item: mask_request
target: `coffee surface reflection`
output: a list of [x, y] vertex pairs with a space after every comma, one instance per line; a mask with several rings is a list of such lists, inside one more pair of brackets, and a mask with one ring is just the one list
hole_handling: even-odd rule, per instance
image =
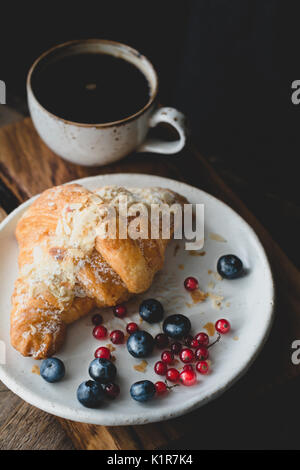
[[36, 69], [32, 77], [32, 89], [37, 99], [44, 108], [61, 118], [78, 123], [97, 124], [112, 122], [123, 119], [136, 113], [146, 105], [150, 97], [150, 89], [148, 81], [144, 74], [134, 65], [123, 59], [102, 53], [82, 53], [63, 57]]

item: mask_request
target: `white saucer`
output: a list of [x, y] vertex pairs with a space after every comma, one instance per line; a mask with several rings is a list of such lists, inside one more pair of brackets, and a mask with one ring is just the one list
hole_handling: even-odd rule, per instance
[[[191, 387], [178, 386], [162, 398], [157, 398], [146, 404], [139, 404], [130, 397], [129, 390], [132, 383], [146, 378], [155, 382], [162, 379], [154, 373], [153, 368], [161, 353], [155, 350], [144, 373], [136, 371], [133, 367], [142, 361], [130, 357], [125, 345], [117, 346], [114, 352], [121, 394], [119, 398], [96, 410], [84, 408], [76, 399], [76, 391], [79, 384], [88, 378], [88, 366], [97, 347], [108, 344], [108, 340], [100, 342], [92, 337], [91, 315], [69, 327], [66, 343], [57, 355], [64, 361], [67, 372], [65, 379], [60, 383], [48, 384], [38, 375], [32, 373], [33, 366], [40, 363], [32, 359], [23, 357], [10, 346], [9, 335], [10, 300], [17, 271], [17, 245], [14, 235], [16, 225], [23, 211], [31, 204], [32, 200], [27, 201], [7, 217], [0, 226], [0, 341], [6, 345], [6, 365], [0, 365], [0, 378], [12, 391], [31, 404], [57, 416], [81, 422], [105, 425], [131, 425], [166, 420], [186, 413], [217, 397], [229, 387], [245, 372], [257, 355], [265, 341], [271, 326], [273, 314], [274, 290], [271, 270], [261, 244], [251, 227], [236, 213], [225, 204], [208, 194], [191, 186], [169, 179], [144, 174], [113, 174], [86, 178], [76, 181], [90, 189], [113, 184], [142, 187], [151, 186], [167, 187], [183, 195], [192, 203], [203, 203], [205, 207], [205, 256], [191, 256], [184, 248], [184, 241], [180, 242], [180, 250], [174, 250], [179, 241], [172, 241], [168, 247], [164, 270], [158, 274], [150, 291], [128, 302], [129, 315], [123, 320], [113, 318], [110, 309], [102, 312], [108, 329], [124, 329], [129, 321], [139, 321], [138, 306], [141, 299], [154, 297], [162, 301], [166, 315], [178, 312], [188, 316], [191, 320], [194, 334], [201, 331], [208, 322], [214, 323], [219, 318], [226, 318], [231, 322], [232, 330], [211, 349], [211, 373], [205, 377], [198, 374], [198, 383]], [[217, 259], [224, 254], [235, 254], [241, 258], [246, 268], [246, 275], [236, 280], [218, 280], [215, 275]], [[209, 298], [202, 303], [193, 304], [190, 294], [183, 287], [184, 278], [192, 275], [198, 278], [201, 289], [223, 297], [220, 311], [214, 304], [214, 298]], [[159, 325], [148, 325], [144, 321], [141, 327], [155, 335], [161, 330]]]

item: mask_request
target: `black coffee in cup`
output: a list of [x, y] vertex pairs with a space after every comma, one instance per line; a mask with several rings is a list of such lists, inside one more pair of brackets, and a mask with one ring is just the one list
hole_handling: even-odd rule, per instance
[[62, 57], [37, 67], [32, 76], [32, 91], [42, 106], [55, 115], [66, 120], [79, 123], [96, 124], [118, 121], [134, 114], [143, 108], [148, 103], [150, 96], [150, 88], [147, 78], [136, 66], [125, 60], [108, 54], [107, 53], [80, 53]]

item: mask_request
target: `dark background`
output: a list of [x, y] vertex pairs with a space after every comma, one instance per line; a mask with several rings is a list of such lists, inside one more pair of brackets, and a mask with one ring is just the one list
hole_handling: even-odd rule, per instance
[[51, 46], [70, 39], [94, 37], [114, 39], [132, 45], [150, 58], [159, 72], [161, 100], [162, 104], [178, 106], [190, 119], [194, 139], [202, 153], [210, 160], [273, 234], [296, 264], [300, 267], [300, 256], [298, 246], [300, 218], [299, 212], [298, 165], [300, 150], [299, 128], [300, 108], [291, 103], [291, 82], [300, 77], [299, 43], [300, 35], [300, 3], [287, 0], [221, 0], [153, 1], [141, 0], [117, 2], [34, 2], [1, 4], [0, 53], [0, 78], [6, 81], [9, 104], [26, 112], [25, 78], [30, 65], [39, 54]]
[[[273, 0], [244, 0], [144, 1], [116, 2], [40, 2], [36, 4], [13, 2], [1, 7], [0, 48], [0, 78], [7, 83], [8, 105], [26, 113], [25, 78], [30, 65], [39, 54], [51, 46], [70, 39], [96, 37], [112, 39], [126, 43], [138, 49], [152, 60], [160, 75], [160, 99], [163, 104], [176, 106], [188, 115], [193, 137], [202, 153], [263, 223], [297, 266], [300, 266], [299, 240], [300, 212], [299, 207], [300, 107], [291, 103], [291, 83], [300, 77], [300, 2]], [[259, 402], [234, 404], [230, 402], [230, 395], [204, 408], [201, 438], [184, 445], [202, 448], [234, 447], [241, 448], [297, 448], [298, 383]]]

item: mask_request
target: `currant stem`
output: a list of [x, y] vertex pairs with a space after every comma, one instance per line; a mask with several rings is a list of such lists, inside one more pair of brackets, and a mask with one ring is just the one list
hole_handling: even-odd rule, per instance
[[211, 347], [216, 344], [216, 343], [220, 341], [221, 337], [221, 335], [222, 334], [218, 333], [218, 337], [217, 338], [214, 342], [207, 346], [207, 349]]
[[170, 390], [175, 387], [179, 386], [179, 384], [175, 384], [170, 386], [170, 384], [169, 386], [166, 379], [165, 382], [165, 383], [167, 387], [167, 390]]

